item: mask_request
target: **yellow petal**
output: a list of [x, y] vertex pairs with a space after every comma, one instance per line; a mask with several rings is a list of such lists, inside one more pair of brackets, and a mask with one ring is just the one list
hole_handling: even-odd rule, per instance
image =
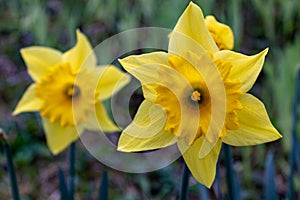
[[168, 66], [168, 54], [164, 52], [154, 52], [136, 56], [130, 56], [119, 60], [119, 61], [124, 68], [131, 74], [141, 82], [143, 90], [144, 97], [148, 100], [152, 102], [154, 102], [156, 97], [155, 95], [155, 91], [153, 88], [153, 84], [159, 83], [160, 81], [157, 72], [157, 68], [160, 66]]
[[64, 61], [67, 62], [71, 63], [72, 68], [74, 69], [78, 69], [82, 67], [89, 68], [95, 68], [96, 66], [96, 57], [93, 51], [93, 49], [86, 36], [78, 30], [76, 32], [77, 38], [77, 42], [75, 46], [74, 47], [63, 54]]
[[201, 159], [199, 157], [199, 152], [201, 147], [204, 140], [204, 137], [200, 137], [190, 146], [188, 148], [183, 144], [178, 143], [178, 146], [189, 169], [196, 180], [207, 187], [210, 188], [215, 178], [216, 170], [216, 166], [219, 154], [221, 149], [222, 142], [223, 141], [219, 140], [218, 141], [214, 147], [207, 156]]
[[[168, 54], [165, 52], [161, 52], [157, 51], [159, 52], [148, 53], [140, 55], [135, 55], [126, 57], [122, 59], [118, 59], [121, 64], [126, 70], [127, 71], [131, 71], [144, 65], [155, 64], [159, 64], [168, 66]], [[138, 76], [137, 78], [139, 78]]]
[[46, 134], [47, 144], [50, 150], [54, 155], [58, 154], [64, 150], [66, 148], [73, 142], [78, 139], [79, 135], [83, 132], [83, 128], [79, 127], [76, 130], [75, 126], [68, 126], [64, 127], [60, 126], [60, 124], [56, 122], [54, 123], [49, 122], [49, 120], [45, 118], [42, 118], [43, 125], [45, 133]]
[[164, 111], [158, 106], [153, 104], [146, 100], [141, 104], [141, 105], [133, 121], [122, 133], [119, 140], [118, 146], [118, 150], [128, 152], [134, 152], [139, 151], [156, 149], [168, 146], [175, 143], [176, 139], [172, 133], [164, 131], [164, 125], [166, 121], [166, 115]]
[[104, 106], [101, 102], [97, 102], [95, 106], [95, 111], [94, 113], [90, 113], [89, 116], [87, 123], [85, 124], [85, 128], [89, 130], [109, 132], [119, 131], [120, 130], [113, 122], [109, 117]]
[[229, 62], [232, 64], [232, 68], [230, 73], [229, 75], [229, 79], [234, 80], [240, 80], [242, 85], [241, 90], [242, 92], [246, 92], [250, 90], [254, 84], [263, 66], [265, 57], [268, 51], [268, 48], [263, 51], [257, 54], [252, 56], [248, 56], [238, 53], [231, 51], [226, 50], [217, 52], [214, 54], [214, 58], [218, 59], [218, 58], [222, 59], [223, 62]]
[[124, 73], [119, 69], [116, 67], [112, 65], [108, 66], [104, 66], [97, 68], [100, 72], [100, 74], [98, 78], [98, 86], [97, 90], [99, 91], [99, 99], [102, 100], [106, 99], [110, 97], [115, 93], [117, 92], [123, 87], [127, 84], [128, 84], [130, 80], [130, 76], [125, 73]]
[[46, 47], [42, 47], [35, 46], [31, 47], [25, 48], [20, 51], [23, 58], [26, 64], [28, 71], [28, 72], [34, 81], [39, 81], [45, 74], [48, 68], [58, 64], [58, 63], [62, 62], [62, 54], [61, 52], [51, 48]]
[[213, 16], [210, 15], [205, 17], [205, 22], [207, 27], [209, 31], [216, 43], [220, 50], [232, 50], [234, 45], [234, 38], [233, 33], [230, 27], [225, 24], [221, 23], [216, 20], [214, 16]]
[[249, 94], [244, 94], [239, 99], [243, 106], [243, 110], [237, 110], [238, 117], [239, 129], [237, 130], [227, 130], [227, 137], [223, 138], [223, 142], [235, 146], [243, 146], [254, 145], [268, 142], [276, 140], [282, 137], [274, 127], [270, 121], [268, 115], [264, 106], [262, 102], [253, 96]]
[[[170, 36], [169, 52], [174, 53], [174, 52], [181, 53], [184, 47], [186, 51], [190, 50], [197, 54], [200, 53], [193, 50], [199, 45], [207, 51], [214, 52], [218, 51], [218, 47], [217, 47], [206, 26], [204, 19], [203, 14], [200, 8], [195, 4], [191, 2], [186, 9], [179, 19], [173, 31]], [[197, 42], [193, 44], [192, 40]], [[191, 45], [187, 45], [188, 42]]]
[[13, 115], [16, 115], [22, 112], [30, 112], [39, 111], [40, 108], [43, 102], [43, 101], [35, 96], [35, 84], [31, 84], [27, 89], [23, 95], [21, 99], [18, 103], [18, 104], [13, 112]]

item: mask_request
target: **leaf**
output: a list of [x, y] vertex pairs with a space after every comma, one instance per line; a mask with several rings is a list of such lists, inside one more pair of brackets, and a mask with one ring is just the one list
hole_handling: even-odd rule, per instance
[[264, 185], [265, 199], [268, 200], [277, 200], [278, 198], [275, 183], [275, 176], [274, 159], [274, 155], [273, 151], [269, 151], [267, 155], [267, 158], [265, 164], [265, 174], [264, 181], [265, 179]]
[[94, 182], [91, 182], [89, 185], [88, 191], [87, 195], [86, 200], [92, 200], [92, 193], [94, 186]]
[[106, 170], [105, 170], [102, 175], [100, 185], [98, 197], [98, 200], [108, 200], [108, 187], [109, 189], [108, 182], [108, 175]]
[[228, 192], [227, 193], [228, 198], [234, 200], [240, 199], [240, 190], [238, 180], [234, 171], [232, 161], [232, 157], [231, 146], [227, 145], [228, 144], [223, 144], [224, 157], [225, 161], [226, 171], [226, 179]]

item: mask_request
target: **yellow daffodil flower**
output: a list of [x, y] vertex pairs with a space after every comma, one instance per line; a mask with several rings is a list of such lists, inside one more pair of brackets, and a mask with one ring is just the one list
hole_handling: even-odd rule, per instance
[[[118, 151], [132, 152], [162, 148], [176, 143], [187, 165], [195, 179], [208, 187], [212, 185], [216, 171], [216, 165], [221, 148], [222, 142], [235, 146], [254, 145], [273, 141], [282, 137], [271, 123], [263, 103], [252, 95], [247, 93], [253, 85], [262, 68], [268, 49], [252, 56], [248, 56], [218, 47], [219, 43], [212, 34], [212, 29], [206, 26], [211, 26], [210, 20], [205, 21], [201, 10], [198, 6], [191, 2], [179, 19], [169, 39], [168, 52], [156, 52], [128, 57], [118, 60], [127, 71], [140, 80], [145, 100], [140, 106], [132, 123], [122, 132], [118, 145]], [[230, 44], [225, 48], [232, 48]]]
[[64, 53], [51, 48], [35, 46], [22, 49], [21, 54], [28, 68], [28, 72], [34, 81], [28, 88], [22, 97], [12, 115], [16, 115], [22, 112], [32, 112], [39, 111], [42, 118], [43, 125], [46, 135], [47, 143], [52, 153], [57, 154], [64, 150], [67, 146], [78, 138], [84, 129], [95, 130], [101, 130], [107, 132], [111, 132], [119, 130], [117, 126], [109, 119], [104, 106], [101, 101], [106, 99], [129, 82], [130, 77], [114, 66], [101, 67], [97, 67], [96, 57], [88, 40], [84, 34], [77, 30], [77, 44], [71, 49]]

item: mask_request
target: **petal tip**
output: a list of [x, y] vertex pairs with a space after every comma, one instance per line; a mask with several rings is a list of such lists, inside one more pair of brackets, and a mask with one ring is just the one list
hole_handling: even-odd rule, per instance
[[117, 149], [117, 151], [122, 152], [129, 152], [131, 151], [125, 148], [127, 147], [123, 146], [118, 146]]
[[205, 183], [200, 183], [209, 189], [211, 189], [212, 184], [213, 186], [214, 178], [212, 181]]
[[269, 49], [268, 47], [266, 48], [262, 51], [262, 54], [266, 55], [268, 53]]
[[79, 33], [81, 33], [81, 31], [78, 27], [76, 30], [77, 35]]
[[118, 145], [117, 150], [118, 151], [123, 151], [124, 147], [119, 147]]
[[200, 159], [202, 159], [206, 157], [209, 153], [210, 152], [205, 151], [200, 149], [199, 154], [200, 155], [198, 155]]
[[191, 0], [188, 6], [188, 7], [193, 6], [197, 6], [198, 8], [197, 4], [196, 4], [192, 1]]
[[18, 51], [20, 51], [21, 55], [23, 54], [26, 48], [22, 48]]
[[[190, 1], [190, 2], [186, 9], [187, 10], [193, 9], [197, 9], [197, 11], [199, 11], [199, 9], [203, 17], [202, 9], [197, 5], [197, 4], [192, 1]], [[190, 11], [194, 11], [196, 10], [192, 10]]]
[[278, 131], [277, 134], [277, 140], [283, 138], [283, 137]]
[[16, 110], [15, 109], [12, 113], [12, 116], [15, 116], [19, 114], [20, 112]]
[[55, 156], [60, 153], [59, 152], [59, 151], [54, 150], [50, 150], [53, 155]]
[[88, 45], [90, 45], [89, 41], [85, 34], [83, 32], [82, 33], [80, 29], [76, 29], [76, 34], [77, 42], [81, 40], [82, 39], [86, 41], [83, 41], [88, 43]]
[[24, 47], [26, 48], [22, 48], [19, 50], [21, 55], [23, 59], [25, 58], [27, 53], [29, 53], [27, 51], [33, 48], [31, 47]]

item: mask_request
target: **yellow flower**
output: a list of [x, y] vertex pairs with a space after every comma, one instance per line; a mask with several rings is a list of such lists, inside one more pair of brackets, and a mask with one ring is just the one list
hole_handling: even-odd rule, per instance
[[100, 130], [110, 132], [119, 130], [117, 126], [109, 119], [104, 106], [101, 101], [106, 99], [129, 82], [130, 78], [114, 66], [101, 67], [97, 67], [96, 57], [88, 40], [84, 34], [77, 30], [77, 44], [71, 49], [64, 53], [62, 53], [52, 48], [35, 46], [22, 49], [21, 54], [27, 66], [30, 75], [35, 82], [28, 87], [12, 114], [16, 115], [22, 112], [30, 112], [39, 111], [42, 118], [43, 125], [46, 135], [48, 146], [53, 154], [58, 154], [63, 150], [71, 143], [76, 140], [85, 129], [94, 130]]
[[201, 9], [191, 2], [178, 21], [169, 39], [168, 53], [164, 52], [156, 52], [129, 57], [119, 60], [125, 69], [141, 82], [145, 100], [140, 106], [132, 123], [122, 132], [118, 145], [119, 151], [132, 152], [162, 148], [176, 143], [186, 163], [196, 180], [208, 187], [212, 185], [216, 170], [216, 165], [221, 148], [222, 142], [235, 146], [254, 145], [273, 141], [282, 137], [271, 123], [263, 103], [252, 95], [247, 93], [253, 85], [263, 65], [267, 49], [253, 56], [248, 56], [227, 50], [220, 50], [206, 25]]

